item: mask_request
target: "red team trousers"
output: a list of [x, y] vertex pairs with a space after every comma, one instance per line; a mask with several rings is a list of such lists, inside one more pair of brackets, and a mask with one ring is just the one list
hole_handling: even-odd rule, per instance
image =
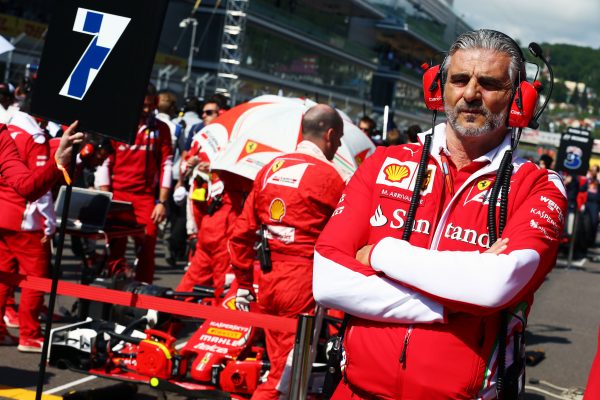
[[[17, 272], [34, 277], [49, 277], [50, 243], [42, 245], [41, 241], [44, 236], [43, 231], [13, 231], [0, 229], [0, 271], [13, 273]], [[19, 312], [20, 338], [41, 338], [40, 324], [38, 318], [44, 299], [44, 292], [23, 288], [21, 294]], [[0, 316], [4, 316], [7, 299], [12, 289], [0, 281]], [[0, 332], [7, 330], [4, 321], [0, 317]]]
[[[138, 264], [137, 262], [135, 279], [142, 282], [152, 283], [155, 269], [155, 250], [158, 230], [156, 225], [150, 218], [156, 204], [154, 196], [149, 194], [135, 194], [115, 191], [113, 197], [115, 200], [132, 202], [134, 208], [136, 223], [146, 226], [144, 235], [134, 236], [135, 247], [137, 251]], [[124, 259], [127, 243], [127, 238], [117, 238], [110, 241], [110, 260]]]

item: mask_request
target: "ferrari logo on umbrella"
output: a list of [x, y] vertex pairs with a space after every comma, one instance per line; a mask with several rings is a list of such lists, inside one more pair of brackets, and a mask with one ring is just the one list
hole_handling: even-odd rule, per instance
[[254, 152], [258, 146], [256, 142], [250, 141], [246, 142], [245, 151], [248, 154], [250, 154]]

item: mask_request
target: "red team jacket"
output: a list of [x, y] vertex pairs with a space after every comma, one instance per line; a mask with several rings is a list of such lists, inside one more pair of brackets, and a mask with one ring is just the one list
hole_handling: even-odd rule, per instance
[[[385, 399], [495, 399], [497, 344], [499, 329], [499, 310], [510, 308], [514, 314], [509, 323], [505, 366], [512, 365], [514, 332], [522, 329], [536, 290], [554, 265], [565, 216], [566, 198], [562, 181], [554, 172], [540, 169], [532, 163], [515, 158], [508, 201], [508, 218], [502, 237], [509, 238], [508, 247], [501, 255], [481, 254], [490, 246], [487, 230], [487, 199], [503, 154], [510, 146], [509, 137], [498, 147], [454, 174], [445, 176], [442, 154], [446, 152], [445, 124], [437, 125], [410, 244], [401, 240], [422, 147], [416, 143], [380, 149], [362, 164], [351, 180], [332, 218], [317, 243], [315, 256], [313, 289], [316, 300], [327, 306], [344, 310], [353, 315], [345, 337], [345, 371], [350, 387], [360, 394]], [[366, 267], [355, 260], [356, 251], [367, 244], [375, 244], [370, 255], [371, 267]]]
[[113, 140], [113, 147], [115, 151], [96, 172], [96, 185], [101, 186], [112, 186], [113, 192], [125, 192], [133, 194], [145, 194], [154, 196], [157, 183], [162, 188], [170, 188], [172, 179], [172, 154], [171, 135], [168, 126], [161, 121], [156, 120], [156, 127], [152, 132], [143, 124], [139, 126], [133, 146]]
[[[56, 220], [52, 195], [48, 192], [35, 201], [28, 201], [16, 192], [4, 179], [0, 179], [0, 208], [3, 212], [3, 216], [0, 220], [0, 228], [15, 231], [39, 231], [44, 230], [45, 235], [50, 235], [55, 232]], [[48, 141], [43, 131], [31, 116], [18, 111], [13, 117], [8, 128], [15, 143], [21, 157], [28, 167], [33, 170], [44, 166], [48, 162], [50, 153]]]

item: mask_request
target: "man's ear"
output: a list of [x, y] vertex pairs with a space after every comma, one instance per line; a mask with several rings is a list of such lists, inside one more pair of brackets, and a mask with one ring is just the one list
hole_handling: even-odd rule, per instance
[[329, 128], [325, 133], [323, 136], [323, 141], [329, 143], [332, 141], [332, 135], [334, 134], [334, 130], [333, 128]]

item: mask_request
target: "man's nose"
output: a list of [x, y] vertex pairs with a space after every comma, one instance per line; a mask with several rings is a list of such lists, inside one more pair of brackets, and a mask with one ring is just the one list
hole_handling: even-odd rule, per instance
[[480, 87], [476, 79], [472, 78], [468, 83], [465, 88], [463, 93], [463, 97], [464, 99], [467, 103], [471, 103], [477, 100], [481, 100], [481, 94]]

